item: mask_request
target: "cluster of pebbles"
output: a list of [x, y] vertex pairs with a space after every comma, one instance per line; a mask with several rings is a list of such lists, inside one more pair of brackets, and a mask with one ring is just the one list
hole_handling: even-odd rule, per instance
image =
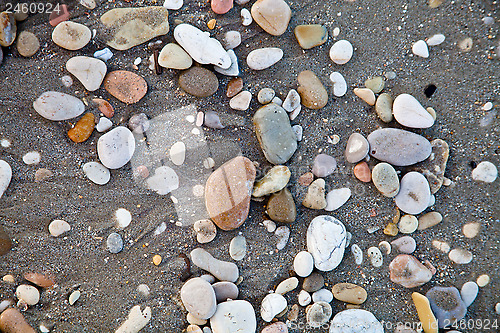
[[[412, 255], [418, 245], [411, 234], [430, 228], [443, 220], [442, 214], [432, 210], [440, 187], [452, 183], [444, 176], [450, 148], [446, 142], [438, 138], [429, 139], [415, 132], [431, 127], [439, 119], [434, 108], [425, 108], [411, 93], [394, 96], [384, 91], [385, 77], [367, 78], [364, 87], [353, 88], [354, 94], [373, 107], [380, 120], [390, 126], [375, 130], [366, 137], [358, 132], [352, 133], [345, 149], [345, 159], [353, 165], [353, 174], [360, 182], [373, 184], [382, 196], [393, 199], [398, 209], [396, 216], [382, 232], [389, 236], [404, 235], [389, 242], [383, 241], [365, 251], [373, 267], [380, 267], [393, 251], [399, 253], [389, 264], [390, 280], [405, 288], [416, 288], [430, 281], [436, 270], [430, 261], [422, 262]], [[266, 228], [277, 235], [277, 251], [285, 248], [291, 232], [286, 224], [296, 221], [297, 211], [294, 196], [288, 187], [292, 172], [286, 164], [294, 154], [302, 138], [303, 128], [298, 124], [292, 125], [303, 108], [318, 110], [327, 104], [329, 96], [319, 76], [307, 69], [297, 76], [297, 89], [290, 89], [282, 101], [270, 87], [260, 90], [256, 98], [262, 105], [252, 116], [255, 133], [267, 161], [275, 165], [258, 180], [256, 163], [243, 156], [234, 157], [212, 172], [204, 185], [196, 189], [204, 198], [209, 219], [197, 221], [193, 225], [198, 243], [203, 244], [213, 241], [218, 229], [225, 231], [237, 229], [248, 218], [251, 200], [265, 203], [268, 220], [264, 221]], [[305, 307], [307, 324], [310, 328], [328, 327], [329, 332], [383, 332], [384, 328], [374, 315], [361, 307], [369, 295], [364, 288], [346, 281], [326, 288], [322, 273], [337, 269], [349, 247], [355, 264], [362, 265], [364, 251], [354, 242], [355, 238], [340, 220], [330, 215], [319, 215], [310, 222], [307, 232], [307, 248], [296, 254], [293, 264], [294, 276], [284, 280], [262, 298], [258, 314], [267, 325], [261, 332], [288, 332], [289, 323], [297, 320], [300, 307]], [[179, 86], [187, 93], [201, 98], [213, 95], [220, 88], [216, 73], [234, 78], [228, 84], [226, 93], [230, 109], [247, 111], [253, 97], [241, 78], [236, 50], [242, 41], [239, 31], [228, 31], [221, 42], [190, 23], [178, 23], [173, 30], [174, 43], [169, 43], [150, 59], [150, 67], [157, 72], [159, 67], [184, 71], [179, 75]], [[136, 151], [137, 135], [147, 130], [149, 123], [146, 114], [137, 114], [130, 119], [129, 126], [114, 126], [112, 103], [100, 98], [82, 99], [57, 91], [45, 91], [33, 103], [33, 108], [42, 117], [53, 122], [79, 119], [66, 134], [75, 143], [84, 143], [95, 130], [102, 133], [97, 143], [97, 161], [88, 161], [82, 167], [84, 174], [95, 184], [106, 185], [111, 179], [110, 170], [121, 168], [130, 162]], [[187, 280], [180, 290], [181, 300], [187, 312], [188, 332], [255, 332], [257, 328], [256, 310], [249, 301], [241, 299], [238, 286], [243, 278], [236, 263], [219, 260], [202, 248], [195, 248], [190, 255], [192, 263], [209, 274]], [[74, 56], [66, 61], [62, 85], [71, 86], [74, 77], [91, 93], [102, 87], [121, 103], [135, 104], [146, 96], [148, 89], [147, 80], [134, 72], [123, 70], [108, 71], [106, 63], [114, 54], [108, 47], [89, 56]], [[117, 51], [126, 50], [169, 32], [168, 11], [182, 8], [183, 0], [166, 0], [164, 6], [112, 9], [100, 17], [103, 28], [109, 36], [107, 45]], [[483, 275], [478, 280], [465, 283], [461, 288], [435, 286], [424, 295], [413, 291], [412, 298], [425, 333], [436, 332], [447, 322], [463, 318], [481, 288], [487, 285], [490, 277]], [[325, 178], [333, 174], [337, 167], [336, 158], [325, 153], [315, 156], [311, 171], [300, 175], [297, 183], [308, 188], [300, 203], [306, 208], [331, 212], [341, 208], [351, 198], [351, 189], [346, 187], [327, 190]], [[284, 0], [257, 0], [249, 10], [241, 7], [241, 24], [246, 27], [254, 22], [268, 33], [277, 37], [286, 31], [293, 12]], [[52, 18], [52, 41], [62, 49], [81, 50], [94, 36], [86, 25], [70, 21], [69, 14]], [[39, 50], [40, 44], [36, 36], [28, 31], [16, 32], [16, 20], [25, 20], [24, 16], [1, 13], [0, 44], [5, 47], [15, 44], [20, 55], [30, 58]], [[134, 170], [149, 188], [162, 196], [179, 188], [179, 177], [173, 168], [162, 166], [152, 170], [142, 164]], [[23, 277], [32, 284], [21, 284], [16, 289], [17, 307], [22, 309], [37, 304], [40, 297], [39, 289], [50, 288], [54, 283], [53, 279], [38, 273], [28, 273]], [[1, 301], [0, 331], [8, 332], [35, 332], [11, 301]], [[297, 25], [293, 32], [302, 50], [310, 49], [328, 42], [328, 31], [322, 24]], [[247, 67], [256, 71], [268, 69], [281, 60], [285, 54], [279, 47], [253, 49], [246, 58]], [[152, 318], [151, 309], [133, 306], [129, 316], [115, 332], [139, 332]], [[435, 239], [433, 246], [448, 254], [450, 260], [458, 264], [468, 264], [474, 257], [470, 251]], [[351, 60], [354, 50], [350, 41], [340, 39], [330, 47], [329, 56], [336, 65], [344, 65]], [[471, 177], [480, 182], [495, 182], [498, 173], [496, 166], [488, 161], [482, 161], [473, 169]], [[446, 37], [439, 34], [415, 43], [412, 48], [414, 55], [429, 57], [428, 46], [440, 45]], [[216, 112], [192, 114], [196, 125], [219, 129], [224, 127]], [[246, 238], [238, 235], [230, 243], [230, 256], [237, 262], [246, 256]], [[343, 97], [349, 87], [341, 72], [333, 72], [330, 76], [335, 97]], [[170, 147], [169, 158], [174, 165], [181, 166], [185, 161], [186, 144], [179, 141]], [[7, 190], [12, 178], [12, 169], [3, 159], [0, 163], [0, 196]], [[72, 229], [64, 220], [53, 220], [47, 230], [54, 237], [61, 237]], [[111, 232], [106, 241], [110, 254], [123, 251], [123, 240], [118, 232]], [[224, 14], [233, 7], [233, 0], [211, 0], [211, 7], [216, 14]], [[125, 209], [116, 212], [117, 229], [127, 228], [132, 216]], [[481, 225], [470, 223], [462, 230], [468, 239], [476, 236]], [[334, 314], [331, 302], [344, 302], [348, 309]], [[12, 244], [2, 235], [0, 254], [8, 252]], [[67, 301], [72, 305], [80, 298], [80, 291], [74, 290]], [[124, 17], [131, 18], [140, 29], [132, 29], [122, 22]], [[91, 10], [97, 6], [93, 0], [81, 0], [80, 4]], [[289, 305], [291, 297], [284, 297], [295, 291], [298, 304]], [[100, 111], [99, 117], [86, 109], [90, 106]], [[204, 160], [207, 169], [213, 168], [213, 160]], [[37, 157], [25, 155], [26, 164]], [[14, 277], [7, 275], [2, 280], [14, 282]], [[153, 261], [157, 266], [162, 258], [156, 255]], [[208, 21], [208, 28], [213, 29], [216, 21]], [[41, 324], [42, 333], [51, 330]], [[142, 61], [139, 57], [133, 64], [138, 66]], [[237, 0], [239, 6], [249, 1]]]

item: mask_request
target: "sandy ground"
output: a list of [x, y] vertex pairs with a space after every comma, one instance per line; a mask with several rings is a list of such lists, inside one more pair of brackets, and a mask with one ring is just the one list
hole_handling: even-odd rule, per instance
[[[264, 218], [264, 203], [252, 202], [249, 219], [239, 230], [219, 233], [214, 241], [202, 246], [220, 259], [229, 260], [229, 241], [240, 233], [248, 239], [248, 255], [238, 264], [243, 280], [240, 286], [240, 298], [249, 300], [258, 312], [262, 298], [289, 274], [295, 254], [306, 248], [305, 231], [312, 218], [325, 212], [309, 210], [299, 205], [306, 190], [295, 182], [298, 177], [308, 170], [319, 149], [337, 158], [339, 168], [335, 174], [326, 178], [328, 189], [347, 186], [353, 190], [353, 197], [333, 215], [344, 222], [353, 239], [363, 250], [391, 238], [378, 231], [370, 235], [366, 230], [373, 226], [383, 227], [394, 214], [394, 201], [381, 196], [373, 186], [360, 183], [352, 176], [351, 165], [344, 160], [343, 153], [349, 135], [355, 131], [365, 135], [382, 125], [374, 111], [352, 93], [352, 87], [361, 86], [366, 78], [394, 71], [398, 77], [387, 82], [386, 90], [394, 94], [411, 93], [426, 106], [434, 106], [438, 115], [437, 124], [421, 133], [430, 139], [440, 138], [449, 143], [451, 151], [446, 174], [455, 184], [451, 187], [443, 187], [436, 195], [435, 210], [443, 213], [444, 221], [436, 227], [415, 234], [418, 258], [431, 260], [438, 272], [431, 282], [415, 290], [424, 293], [434, 285], [460, 286], [486, 272], [492, 279], [469, 309], [465, 319], [500, 320], [493, 308], [499, 300], [499, 183], [485, 184], [471, 181], [471, 163], [488, 160], [500, 166], [499, 144], [500, 128], [497, 117], [486, 128], [478, 125], [485, 113], [479, 109], [487, 100], [499, 105], [499, 62], [492, 52], [498, 44], [498, 22], [486, 27], [481, 19], [488, 15], [498, 19], [498, 4], [490, 0], [446, 2], [438, 8], [430, 9], [425, 1], [288, 1], [294, 13], [287, 32], [279, 37], [270, 36], [254, 25], [241, 27], [238, 6], [222, 17], [214, 15], [206, 1], [187, 1], [181, 10], [171, 12], [169, 22], [179, 19], [205, 29], [208, 19], [217, 18], [217, 27], [213, 32], [220, 40], [226, 31], [235, 29], [241, 32], [244, 40], [236, 50], [246, 88], [255, 95], [263, 87], [274, 88], [283, 99], [290, 88], [295, 88], [298, 72], [312, 69], [330, 90], [329, 73], [340, 70], [351, 87], [345, 97], [331, 99], [326, 107], [318, 111], [304, 110], [294, 122], [304, 126], [304, 139], [288, 164], [292, 172], [291, 187], [298, 209], [298, 220], [290, 225], [291, 239], [282, 251], [275, 251], [276, 240], [261, 224]], [[12, 47], [4, 50], [6, 58], [0, 68], [0, 137], [11, 140], [13, 146], [0, 149], [0, 158], [6, 160], [13, 168], [13, 180], [0, 202], [0, 223], [16, 244], [10, 253], [0, 258], [0, 275], [13, 274], [17, 284], [0, 283], [0, 299], [11, 298], [24, 273], [29, 271], [48, 272], [55, 276], [58, 284], [52, 289], [42, 291], [40, 302], [23, 314], [35, 328], [43, 321], [54, 324], [54, 332], [113, 332], [125, 318], [133, 305], [151, 306], [153, 318], [142, 332], [180, 332], [187, 326], [186, 315], [179, 298], [184, 262], [178, 256], [199, 246], [190, 227], [178, 227], [176, 209], [168, 196], [160, 196], [134, 182], [130, 165], [112, 171], [112, 180], [105, 186], [94, 185], [83, 175], [82, 164], [97, 160], [96, 143], [100, 135], [96, 131], [86, 143], [74, 144], [65, 134], [71, 122], [51, 122], [37, 115], [31, 104], [43, 91], [55, 90], [83, 97], [97, 96], [110, 100], [115, 108], [114, 124], [126, 125], [131, 115], [144, 112], [151, 118], [175, 112], [179, 107], [191, 105], [202, 111], [218, 111], [226, 128], [221, 130], [203, 129], [205, 140], [217, 166], [240, 153], [268, 167], [252, 128], [251, 115], [259, 107], [255, 97], [248, 112], [230, 110], [224, 91], [229, 78], [218, 75], [221, 87], [213, 97], [201, 99], [187, 95], [178, 88], [179, 71], [165, 70], [162, 75], [153, 74], [143, 63], [136, 72], [146, 79], [150, 90], [139, 103], [127, 106], [113, 98], [102, 88], [89, 95], [77, 81], [68, 89], [61, 84], [65, 62], [74, 55], [89, 55], [105, 46], [98, 36], [82, 50], [72, 52], [59, 48], [50, 40], [52, 30], [46, 14], [36, 14], [19, 24], [18, 29], [34, 32], [41, 41], [41, 50], [30, 59], [21, 58]], [[417, 320], [409, 291], [389, 281], [388, 264], [395, 254], [390, 255], [381, 268], [373, 268], [367, 260], [357, 267], [349, 250], [339, 267], [323, 275], [329, 286], [339, 282], [351, 282], [364, 286], [369, 296], [363, 308], [373, 312], [378, 320], [412, 322]], [[75, 21], [97, 29], [99, 16], [111, 8], [155, 4], [155, 1], [98, 1], [98, 7], [90, 12], [73, 2], [67, 2]], [[293, 37], [293, 27], [305, 23], [321, 23], [329, 29], [330, 37], [326, 44], [304, 52]], [[252, 49], [266, 46], [282, 47], [285, 57], [272, 68], [259, 72], [249, 70], [243, 60]], [[113, 256], [106, 249], [106, 236], [115, 230], [113, 214], [121, 206], [133, 213], [133, 224], [120, 232], [126, 243], [124, 251]], [[328, 56], [334, 26], [341, 29], [340, 39], [350, 40], [355, 47], [354, 58], [344, 66], [333, 65]], [[108, 70], [125, 69], [134, 71], [131, 66], [136, 57], [149, 58], [152, 52], [145, 44], [123, 52], [117, 51], [108, 64]], [[433, 239], [448, 241], [452, 247], [464, 247], [474, 253], [474, 260], [468, 265], [456, 265], [430, 244]], [[429, 59], [411, 56], [411, 43], [441, 32], [447, 37], [443, 44], [431, 48]], [[54, 219], [65, 219], [73, 229], [65, 238], [51, 238], [46, 227]], [[474, 221], [482, 223], [481, 233], [471, 241], [461, 234], [462, 225]], [[21, 156], [34, 149], [42, 154], [40, 165], [25, 165]], [[55, 175], [48, 180], [36, 183], [33, 178], [38, 167], [50, 169]], [[474, 44], [471, 52], [461, 52], [455, 44], [466, 37], [472, 37]], [[76, 288], [83, 293], [74, 306], [68, 305], [67, 296]], [[152, 289], [149, 298], [141, 297], [135, 290], [143, 282]], [[430, 100], [424, 96], [424, 87], [435, 83], [437, 90]], [[152, 231], [164, 221], [168, 230], [156, 237]], [[164, 260], [158, 268], [151, 263], [154, 254], [160, 254]], [[327, 142], [327, 136], [336, 134], [342, 139], [335, 145]], [[344, 303], [332, 301], [334, 314], [346, 307]], [[295, 291], [287, 296], [290, 305], [297, 302]], [[154, 40], [174, 41], [171, 33]], [[189, 126], [181, 118], [170, 126]], [[304, 309], [300, 310], [299, 322], [305, 323]], [[489, 332], [474, 328], [463, 332]], [[259, 330], [264, 324], [258, 315]]]

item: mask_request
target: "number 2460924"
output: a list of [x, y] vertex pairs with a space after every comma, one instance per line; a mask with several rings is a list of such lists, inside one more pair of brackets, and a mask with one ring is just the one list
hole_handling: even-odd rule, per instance
[[55, 4], [38, 2], [33, 2], [31, 3], [16, 3], [18, 4], [10, 3], [6, 3], [6, 7], [5, 12], [10, 13], [22, 13], [27, 14], [46, 13], [50, 14], [54, 12], [58, 15], [62, 10], [60, 7], [59, 3]]

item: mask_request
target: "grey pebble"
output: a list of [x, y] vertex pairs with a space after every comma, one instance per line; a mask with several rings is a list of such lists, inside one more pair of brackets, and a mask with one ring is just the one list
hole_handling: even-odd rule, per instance
[[121, 252], [123, 249], [123, 240], [121, 236], [117, 233], [111, 233], [108, 237], [106, 242], [107, 246], [107, 249], [112, 253], [116, 253], [114, 254]]

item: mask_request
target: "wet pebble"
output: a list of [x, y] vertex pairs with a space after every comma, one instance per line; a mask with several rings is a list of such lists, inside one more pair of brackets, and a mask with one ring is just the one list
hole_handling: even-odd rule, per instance
[[92, 102], [96, 103], [98, 109], [105, 117], [109, 118], [113, 117], [114, 113], [114, 110], [111, 104], [107, 101], [103, 99], [98, 98], [94, 98], [93, 100], [92, 98]]
[[403, 253], [410, 254], [414, 252], [416, 248], [416, 243], [415, 239], [409, 236], [404, 236], [392, 241], [391, 244], [393, 246], [399, 251]]
[[135, 140], [133, 134], [125, 127], [119, 126], [100, 137], [97, 144], [97, 148], [98, 156], [102, 164], [109, 169], [117, 169], [123, 166], [129, 162], [135, 150]]
[[106, 242], [108, 251], [115, 254], [121, 252], [123, 249], [123, 240], [121, 236], [117, 233], [111, 233], [107, 238]]
[[254, 70], [261, 70], [269, 68], [275, 64], [283, 58], [283, 51], [279, 48], [262, 48], [251, 51], [248, 55], [246, 60], [248, 67]]
[[413, 54], [423, 58], [427, 58], [429, 57], [429, 53], [428, 46], [426, 42], [422, 40], [419, 40], [412, 45], [412, 52]]
[[240, 78], [234, 78], [230, 80], [227, 86], [226, 95], [226, 96], [230, 98], [235, 96], [242, 91], [243, 87], [243, 80]]
[[38, 38], [33, 33], [26, 31], [22, 31], [17, 38], [16, 47], [20, 55], [24, 57], [30, 57], [34, 55], [40, 48], [40, 44]]
[[363, 161], [363, 162], [358, 163], [353, 169], [353, 173], [356, 178], [361, 181], [367, 183], [371, 181], [371, 171], [367, 163]]
[[208, 252], [205, 249], [197, 248], [191, 251], [191, 258], [194, 265], [209, 272], [219, 280], [224, 281], [234, 282], [238, 279], [239, 275], [238, 267], [234, 263], [222, 261], [215, 258]]
[[16, 35], [17, 29], [16, 22], [14, 14], [5, 11], [0, 13], [0, 48], [2, 46], [7, 47], [13, 44], [14, 40], [16, 39]]
[[63, 220], [54, 220], [49, 224], [48, 229], [50, 234], [54, 237], [58, 237], [63, 234], [71, 230], [71, 228], [70, 224]]
[[82, 48], [87, 45], [90, 41], [91, 37], [91, 33], [90, 29], [86, 26], [82, 24], [70, 21], [64, 21], [57, 25], [54, 29], [52, 33], [52, 39], [54, 43], [63, 48], [70, 50], [78, 50]]
[[472, 172], [472, 179], [476, 181], [486, 182], [487, 183], [491, 183], [495, 181], [498, 175], [498, 171], [496, 166], [492, 163], [488, 161], [481, 161]]
[[140, 76], [130, 71], [116, 70], [107, 74], [104, 80], [104, 88], [113, 96], [125, 104], [132, 104], [136, 103], [144, 97], [148, 89], [146, 81]]
[[406, 254], [401, 254], [392, 260], [389, 266], [390, 273], [390, 277], [391, 281], [399, 284], [406, 288], [412, 288], [423, 285], [429, 281], [432, 277], [432, 272], [417, 259], [413, 256]]
[[308, 70], [300, 72], [297, 78], [299, 86], [298, 86], [297, 90], [301, 98], [301, 101], [304, 106], [311, 109], [320, 109], [324, 107], [328, 102], [328, 93], [325, 88], [323, 84], [313, 71]]
[[331, 322], [330, 326], [329, 333], [345, 333], [349, 332], [356, 333], [361, 332], [380, 333], [384, 333], [384, 329], [382, 325], [372, 313], [365, 310], [359, 309], [349, 309], [340, 312], [336, 314]]
[[448, 253], [449, 259], [458, 264], [467, 264], [471, 262], [473, 258], [473, 254], [469, 251], [465, 249], [461, 248], [457, 248], [452, 250]]
[[308, 276], [312, 273], [314, 266], [314, 261], [313, 257], [309, 252], [305, 251], [301, 251], [295, 256], [293, 264], [294, 271], [296, 272], [298, 276], [302, 277], [306, 277]]
[[340, 65], [345, 64], [352, 58], [353, 53], [353, 49], [352, 45], [349, 41], [345, 40], [340, 40], [335, 43], [332, 46], [329, 52], [330, 58], [333, 62]]
[[53, 91], [49, 91], [41, 94], [33, 104], [35, 111], [43, 117], [50, 120], [57, 121], [72, 119], [78, 116], [84, 112], [85, 106], [81, 100], [73, 96], [63, 93]]
[[279, 314], [284, 310], [285, 310], [287, 306], [287, 302], [285, 298], [281, 295], [276, 293], [272, 293], [267, 295], [266, 295], [262, 301], [261, 306], [260, 313], [263, 320], [267, 322], [271, 322], [274, 317]]
[[174, 43], [170, 43], [165, 45], [160, 52], [158, 57], [158, 61], [159, 65], [165, 68], [178, 69], [182, 70], [190, 68], [192, 64], [192, 59], [187, 52], [178, 45]]
[[294, 32], [296, 38], [299, 44], [302, 49], [309, 49], [323, 44], [327, 41], [328, 37], [328, 33], [327, 29], [323, 26], [318, 24], [310, 24], [308, 25], [299, 25], [295, 27]]
[[269, 34], [276, 36], [282, 35], [287, 29], [291, 16], [291, 9], [285, 1], [281, 0], [258, 0], [252, 5], [251, 14], [256, 23]]
[[351, 190], [348, 188], [341, 188], [339, 189], [334, 189], [329, 192], [326, 196], [326, 200], [327, 204], [325, 208], [323, 208], [327, 211], [333, 211], [341, 207], [348, 201], [351, 196]]
[[325, 215], [320, 215], [312, 220], [307, 231], [307, 250], [313, 255], [315, 266], [318, 270], [325, 271], [331, 271], [339, 265], [343, 257], [345, 246], [347, 239], [346, 231], [344, 225], [340, 221], [333, 217]]
[[237, 261], [241, 260], [245, 257], [247, 250], [247, 243], [245, 237], [241, 236], [236, 236], [231, 240], [229, 250], [230, 255], [232, 259]]
[[180, 292], [181, 299], [184, 306], [188, 312], [201, 319], [209, 319], [215, 313], [217, 305], [216, 300], [216, 295], [213, 286], [202, 278], [192, 278], [183, 285]]
[[418, 230], [424, 230], [428, 228], [432, 227], [440, 223], [443, 219], [442, 215], [438, 212], [429, 212], [419, 217], [418, 222]]
[[393, 117], [392, 110], [393, 100], [390, 94], [386, 93], [381, 93], [377, 98], [375, 105], [375, 110], [378, 116], [383, 122], [387, 123], [391, 121], [392, 121]]

